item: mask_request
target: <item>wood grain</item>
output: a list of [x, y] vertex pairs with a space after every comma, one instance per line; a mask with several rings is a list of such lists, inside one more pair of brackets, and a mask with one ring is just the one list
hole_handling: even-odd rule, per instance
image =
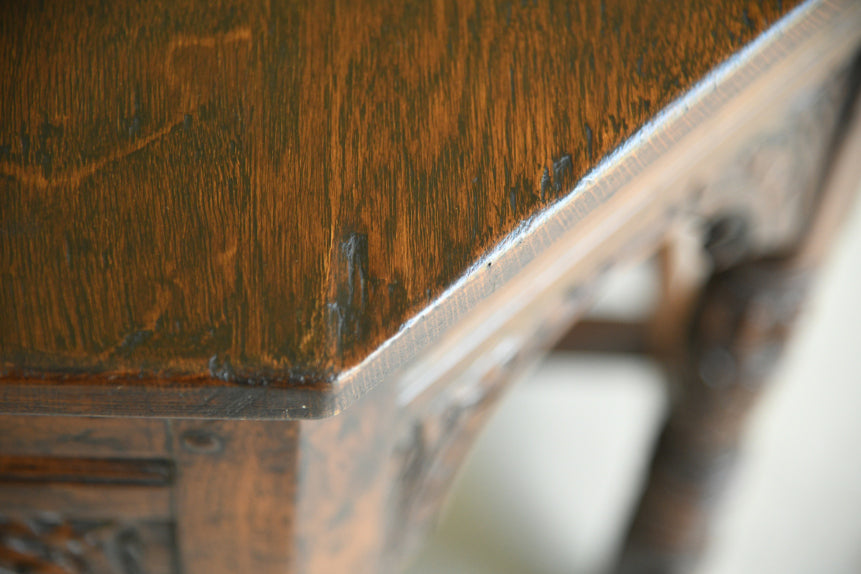
[[26, 517], [42, 514], [56, 514], [83, 519], [114, 520], [119, 517], [125, 520], [158, 521], [170, 521], [172, 516], [170, 489], [164, 488], [143, 488], [139, 486], [107, 485], [49, 484], [4, 484], [0, 490], [0, 508], [3, 514]]
[[171, 484], [174, 472], [172, 462], [165, 460], [108, 459], [86, 459], [62, 457], [33, 457], [0, 455], [0, 482], [23, 483], [111, 484], [120, 485], [155, 486], [167, 486]]
[[295, 503], [298, 424], [294, 422], [224, 421], [180, 421], [170, 422], [177, 473], [173, 504], [176, 521], [177, 542], [181, 557], [181, 571], [188, 574], [228, 574], [238, 572], [253, 572], [263, 574], [291, 572], [294, 549], [292, 536]]
[[294, 2], [172, 0], [142, 4], [81, 2], [4, 3], [0, 27], [0, 356], [5, 373], [30, 374], [93, 372], [169, 376], [190, 375], [256, 383], [326, 381], [359, 362], [513, 229], [565, 194], [591, 167], [717, 64], [764, 30], [796, 2], [739, 0], [550, 2]]
[[3, 455], [36, 456], [50, 455], [60, 457], [101, 458], [166, 458], [169, 451], [168, 437], [164, 421], [153, 419], [119, 419], [87, 417], [11, 416], [0, 416], [0, 451]]

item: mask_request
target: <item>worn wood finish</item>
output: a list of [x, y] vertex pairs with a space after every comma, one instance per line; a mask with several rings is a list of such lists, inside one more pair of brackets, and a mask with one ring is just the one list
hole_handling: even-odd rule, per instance
[[[793, 232], [795, 219], [777, 220], [768, 216], [772, 206], [754, 196], [743, 197], [727, 188], [710, 190], [707, 201], [700, 192], [701, 181], [732, 183], [711, 172], [722, 162], [713, 145], [734, 134], [739, 137], [771, 112], [764, 90], [779, 99], [826, 72], [849, 52], [858, 40], [858, 6], [846, 0], [815, 1], [793, 15], [779, 32], [760, 39], [756, 48], [736, 58], [709, 80], [714, 85], [700, 87], [672, 106], [660, 120], [598, 168], [593, 179], [582, 180], [575, 192], [563, 197], [553, 209], [521, 227], [454, 286], [358, 366], [325, 380], [307, 376], [302, 383], [264, 377], [251, 385], [238, 383], [229, 370], [213, 369], [225, 382], [209, 374], [155, 377], [150, 375], [48, 376], [9, 371], [1, 388], [0, 407], [6, 412], [51, 413], [62, 403], [65, 412], [80, 414], [213, 417], [300, 418], [328, 416], [339, 411], [441, 341], [487, 321], [495, 325], [501, 321], [478, 308], [491, 308], [487, 301], [524, 298], [515, 293], [530, 293], [549, 302], [578, 287], [569, 281], [585, 282], [609, 264], [629, 258], [632, 250], [647, 252], [659, 244], [672, 210], [696, 208], [703, 213], [743, 208], [754, 212], [760, 249], [775, 248]], [[611, 241], [606, 232], [627, 218]], [[593, 268], [578, 260], [585, 256], [595, 259]], [[550, 279], [547, 272], [555, 266], [557, 277]], [[523, 310], [519, 303], [508, 308]], [[567, 274], [567, 284], [558, 283]]]
[[[296, 422], [153, 420], [0, 416], [0, 429], [12, 431], [0, 440], [0, 494], [0, 565], [3, 559], [4, 524], [17, 533], [19, 525], [32, 525], [34, 529], [32, 548], [48, 548], [55, 540], [53, 523], [84, 527], [87, 538], [96, 540], [90, 530], [113, 533], [96, 546], [81, 548], [89, 554], [78, 561], [83, 569], [68, 572], [116, 573], [158, 572], [224, 574], [238, 572], [291, 573], [295, 549], [293, 527], [297, 484], [298, 426]], [[139, 544], [144, 530], [153, 528], [166, 535], [151, 543], [139, 558], [168, 565], [170, 569], [110, 569], [99, 552], [114, 552], [116, 540], [131, 532]], [[34, 550], [34, 556], [13, 554], [9, 560], [24, 572], [41, 556]], [[10, 547], [14, 550], [17, 538], [10, 534]], [[43, 531], [48, 538], [40, 543], [37, 535]], [[129, 447], [122, 458], [115, 449]], [[53, 454], [47, 446], [51, 440], [57, 447]], [[45, 516], [52, 524], [38, 526]], [[34, 433], [26, 436], [29, 421]], [[88, 571], [83, 567], [94, 560]]]
[[713, 67], [760, 33], [796, 2], [746, 0], [651, 2], [471, 2], [403, 3], [372, 0], [339, 4], [182, 0], [147, 4], [67, 2], [4, 4], [0, 35], [3, 72], [0, 87], [0, 147], [2, 256], [0, 349], [4, 368], [23, 374], [90, 372], [202, 375], [240, 381], [293, 383], [329, 379], [364, 358], [513, 228], [568, 192], [592, 166]]
[[170, 423], [173, 450], [177, 468], [177, 481], [173, 501], [181, 566], [183, 574], [227, 574], [241, 572], [272, 574], [289, 572], [294, 551], [292, 542], [297, 454], [298, 424], [293, 422], [211, 421], [174, 421]]
[[375, 573], [399, 572], [433, 523], [452, 479], [480, 427], [508, 385], [539, 360], [547, 346], [551, 344], [586, 305], [581, 301], [556, 309], [555, 317], [544, 317], [540, 324], [523, 323], [520, 339], [500, 336], [492, 353], [471, 355], [468, 370], [448, 373], [431, 387], [414, 394], [415, 373], [381, 384], [341, 415], [319, 421], [302, 421], [299, 446], [301, 475], [297, 490], [296, 539], [296, 572], [319, 573], [349, 571]]
[[138, 486], [69, 484], [27, 484], [14, 483], [0, 485], [0, 514], [23, 517], [31, 517], [43, 514], [52, 514], [75, 519], [113, 520], [118, 519], [148, 521], [169, 521], [172, 515], [170, 490], [166, 488], [142, 488]]
[[0, 416], [0, 569], [11, 572], [80, 574], [177, 574], [172, 493], [176, 474], [166, 424], [162, 420], [19, 416]]
[[135, 458], [140, 459], [167, 458], [169, 451], [168, 437], [163, 421], [152, 419], [118, 419], [86, 417], [13, 416], [0, 416], [0, 452], [4, 455], [73, 457], [84, 458]]
[[[140, 571], [139, 562], [122, 563], [125, 531], [158, 532], [155, 555], [172, 572], [393, 572], [431, 522], [469, 442], [501, 392], [583, 315], [599, 277], [614, 266], [649, 257], [667, 245], [668, 297], [689, 300], [691, 282], [678, 273], [678, 230], [692, 222], [712, 221], [709, 248], [723, 267], [792, 248], [817, 200], [817, 174], [827, 156], [841, 92], [838, 74], [861, 41], [861, 5], [848, 0], [813, 0], [741, 54], [736, 50], [790, 8], [789, 3], [744, 0], [649, 2], [513, 3], [446, 2], [417, 5], [378, 1], [342, 4], [180, 1], [147, 4], [3, 6], [0, 53], [14, 53], [0, 88], [0, 357], [0, 414], [0, 452], [0, 535], [35, 537], [30, 554], [15, 554], [15, 541], [0, 549], [10, 568], [55, 569], [48, 542], [75, 543], [94, 523], [105, 527], [107, 542], [84, 551], [98, 572]], [[740, 219], [751, 240], [741, 255], [721, 240]], [[322, 421], [250, 421], [245, 418], [314, 418], [335, 414], [354, 403], [348, 411]], [[52, 418], [33, 414], [152, 417], [147, 419]], [[693, 90], [684, 91], [733, 51], [732, 59]], [[662, 348], [678, 333], [671, 328], [660, 335]], [[823, 86], [833, 86], [833, 101], [820, 98]], [[607, 154], [641, 127], [613, 156]], [[687, 304], [666, 307], [668, 317]]]

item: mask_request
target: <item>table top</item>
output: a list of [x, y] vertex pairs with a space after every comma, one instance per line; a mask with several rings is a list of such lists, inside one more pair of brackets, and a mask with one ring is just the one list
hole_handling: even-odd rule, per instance
[[567, 195], [588, 171], [712, 69], [763, 32], [797, 3], [789, 0], [582, 0], [578, 1], [296, 2], [171, 0], [162, 2], [58, 2], [5, 4], [0, 27], [0, 157], [0, 362], [5, 376], [42, 378], [67, 375], [142, 376], [170, 380], [308, 385], [324, 384], [361, 362], [520, 225]]

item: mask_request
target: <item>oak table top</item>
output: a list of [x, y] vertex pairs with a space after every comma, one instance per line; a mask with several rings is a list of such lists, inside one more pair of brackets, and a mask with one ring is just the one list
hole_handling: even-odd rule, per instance
[[[153, 405], [136, 388], [260, 391], [265, 402], [282, 390], [312, 405], [309, 416], [329, 414], [338, 408], [313, 406], [312, 395], [332, 389], [340, 377], [362, 364], [476, 265], [492, 264], [492, 251], [573, 191], [579, 180], [671, 103], [795, 7], [789, 0], [583, 0], [579, 1], [299, 2], [169, 0], [162, 2], [60, 2], [3, 4], [0, 33], [0, 384], [109, 386], [141, 412], [184, 413]], [[245, 416], [248, 405], [213, 401], [214, 415]]]

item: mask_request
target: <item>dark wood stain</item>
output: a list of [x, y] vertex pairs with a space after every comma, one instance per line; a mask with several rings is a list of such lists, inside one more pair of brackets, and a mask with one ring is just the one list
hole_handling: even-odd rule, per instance
[[106, 484], [148, 486], [167, 486], [171, 484], [174, 472], [172, 463], [166, 460], [112, 459], [89, 459], [50, 457], [14, 456], [0, 455], [0, 482], [27, 483], [33, 482], [53, 483]]
[[520, 223], [566, 194], [589, 169], [717, 64], [763, 31], [796, 2], [733, 0], [534, 2], [268, 2], [174, 0], [142, 4], [90, 2], [3, 3], [0, 30], [0, 354], [5, 373], [99, 373], [201, 376], [254, 383], [325, 380], [360, 361]]
[[19, 416], [0, 416], [0, 452], [4, 455], [33, 456], [52, 456], [82, 458], [128, 458], [161, 459], [167, 456], [165, 426], [163, 420], [136, 418], [135, 419], [58, 417], [23, 415]]
[[296, 489], [299, 428], [297, 423], [278, 421], [199, 421], [177, 420], [169, 423], [173, 439], [172, 448], [177, 471], [177, 479], [173, 494], [177, 542], [181, 555], [179, 572], [187, 574], [224, 574], [238, 572], [252, 572], [264, 574], [280, 574], [297, 571], [292, 566], [294, 555], [293, 535]]

